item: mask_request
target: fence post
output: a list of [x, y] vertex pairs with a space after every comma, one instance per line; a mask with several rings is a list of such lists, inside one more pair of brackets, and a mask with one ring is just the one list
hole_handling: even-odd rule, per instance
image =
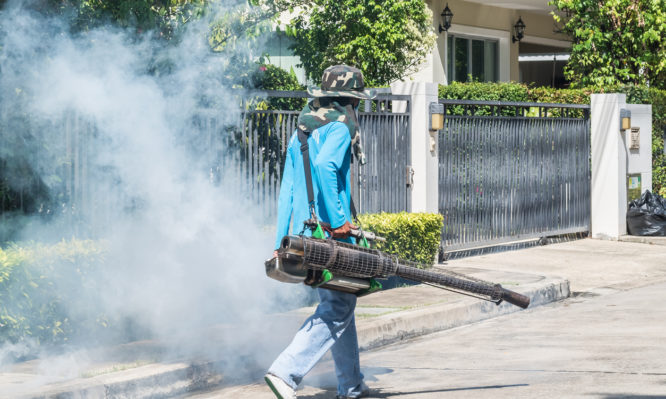
[[[626, 104], [626, 94], [592, 94], [591, 102], [591, 233], [593, 238], [617, 239], [622, 235], [627, 234], [626, 215], [629, 200], [628, 196], [629, 174], [640, 175], [640, 179], [636, 178], [639, 191], [651, 190], [651, 105]], [[621, 130], [621, 110], [631, 111], [631, 127], [638, 127], [640, 134], [640, 149], [631, 149], [631, 129]]]
[[411, 136], [411, 166], [414, 171], [411, 204], [411, 212], [430, 212], [435, 213], [439, 212], [438, 201], [438, 133], [429, 133], [429, 103], [438, 101], [438, 88], [437, 84], [425, 82], [398, 82], [391, 85], [392, 94], [402, 94], [411, 96], [410, 132]]

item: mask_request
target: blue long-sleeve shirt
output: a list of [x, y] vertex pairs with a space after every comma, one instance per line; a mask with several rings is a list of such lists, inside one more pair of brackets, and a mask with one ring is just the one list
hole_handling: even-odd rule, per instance
[[[351, 188], [350, 175], [351, 139], [347, 126], [340, 122], [331, 122], [313, 131], [308, 138], [309, 152], [315, 201], [315, 209], [319, 220], [328, 223], [334, 228], [340, 227], [347, 221], [351, 222], [350, 201]], [[303, 160], [297, 132], [294, 132], [289, 142], [279, 196], [278, 209], [277, 235], [275, 249], [279, 248], [281, 239], [289, 233], [290, 223], [293, 217], [293, 233], [299, 234], [303, 229], [303, 222], [310, 218]], [[310, 235], [310, 231], [306, 228], [304, 234]]]

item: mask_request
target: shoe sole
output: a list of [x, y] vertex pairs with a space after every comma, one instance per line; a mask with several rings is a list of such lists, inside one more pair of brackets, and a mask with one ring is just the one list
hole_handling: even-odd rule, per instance
[[267, 384], [271, 390], [276, 396], [279, 399], [285, 399], [278, 391], [269, 379], [268, 377], [264, 377], [264, 379]]

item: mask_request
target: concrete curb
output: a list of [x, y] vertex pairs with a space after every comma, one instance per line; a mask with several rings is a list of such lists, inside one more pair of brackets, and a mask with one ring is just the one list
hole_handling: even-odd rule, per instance
[[[520, 311], [519, 307], [504, 302], [498, 306], [490, 302], [476, 299], [469, 299], [455, 304], [445, 303], [380, 316], [367, 323], [358, 325], [358, 335], [360, 350], [366, 350], [371, 349], [403, 340], [485, 320], [502, 315]], [[543, 284], [521, 292], [531, 298], [529, 309], [567, 298], [570, 294], [570, 288], [569, 281], [565, 279], [550, 279]]]
[[654, 236], [635, 236], [626, 235], [619, 237], [618, 241], [627, 242], [639, 243], [655, 245], [666, 245], [666, 237], [658, 236], [652, 237]]
[[[198, 364], [178, 363], [165, 364], [157, 363], [89, 378], [80, 378], [41, 386], [32, 393], [24, 392], [13, 397], [22, 399], [35, 398], [81, 399], [94, 398], [116, 399], [121, 398], [162, 398], [171, 397], [218, 386], [224, 377], [216, 371], [215, 362]], [[371, 349], [403, 340], [468, 324], [519, 311], [518, 307], [505, 303], [498, 306], [490, 302], [471, 298], [463, 299], [394, 312], [358, 322], [358, 337], [361, 350]], [[557, 278], [545, 278], [537, 283], [530, 284], [520, 291], [532, 299], [529, 309], [567, 298], [570, 293], [569, 280]]]
[[18, 395], [14, 398], [27, 399], [38, 399], [55, 398], [59, 399], [138, 398], [164, 398], [213, 387], [221, 383], [223, 377], [214, 371], [214, 363], [196, 364], [177, 363], [169, 364], [156, 363], [132, 369], [89, 378], [80, 378], [42, 387], [38, 393]]

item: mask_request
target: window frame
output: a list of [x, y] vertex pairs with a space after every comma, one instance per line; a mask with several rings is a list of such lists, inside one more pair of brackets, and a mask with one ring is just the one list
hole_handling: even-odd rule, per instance
[[[511, 47], [515, 47], [511, 40], [511, 32], [507, 30], [500, 30], [460, 24], [453, 24], [444, 35], [443, 45], [444, 49], [443, 58], [448, 56], [447, 49], [447, 41], [446, 37], [450, 34], [460, 36], [465, 36], [470, 38], [493, 39], [499, 41], [498, 54], [498, 82], [507, 82], [511, 80], [512, 72], [517, 76], [513, 79], [518, 79], [517, 75], [518, 73], [517, 60], [512, 60], [511, 55], [513, 51]], [[451, 81], [448, 76], [448, 61], [446, 58], [442, 64], [444, 75], [444, 83], [447, 84]], [[513, 65], [514, 61], [516, 65]]]
[[[501, 42], [500, 38], [492, 37], [485, 37], [460, 33], [447, 33], [446, 38], [446, 73], [448, 83], [462, 80], [456, 80], [455, 55], [456, 47], [455, 43], [457, 38], [464, 39], [467, 41], [467, 72], [465, 80], [462, 82], [468, 82], [467, 77], [473, 74], [473, 55], [472, 46], [473, 41], [482, 41], [484, 44], [484, 51], [485, 49], [485, 43], [490, 42], [495, 43], [494, 76], [495, 80], [484, 80], [487, 82], [496, 82], [501, 81], [500, 72], [500, 48]], [[453, 48], [449, 48], [449, 41], [451, 42]], [[449, 59], [451, 54], [453, 59], [454, 60]]]

